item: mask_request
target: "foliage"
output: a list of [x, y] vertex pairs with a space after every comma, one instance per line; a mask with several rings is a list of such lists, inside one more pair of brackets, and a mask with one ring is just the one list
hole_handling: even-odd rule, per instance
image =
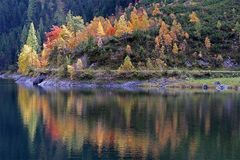
[[178, 47], [176, 43], [174, 43], [172, 51], [174, 54], [177, 54], [179, 51]]
[[39, 49], [39, 45], [36, 33], [34, 26], [33, 22], [32, 24], [31, 22], [30, 27], [28, 32], [28, 36], [27, 39], [26, 44], [31, 47], [36, 51], [40, 50]]
[[129, 45], [127, 45], [126, 48], [126, 52], [129, 56], [132, 52], [132, 47]]
[[205, 43], [205, 47], [208, 49], [212, 48], [211, 47], [211, 43], [209, 38], [207, 37], [206, 36], [204, 43]]
[[152, 70], [154, 69], [154, 67], [150, 58], [147, 58], [147, 60], [146, 65], [147, 69]]
[[218, 20], [217, 23], [216, 27], [220, 30], [222, 26], [222, 24], [220, 20]]
[[115, 35], [117, 36], [121, 36], [127, 33], [132, 33], [132, 26], [131, 22], [126, 21], [125, 17], [123, 14], [118, 21], [117, 21], [115, 25], [116, 31]]
[[192, 12], [189, 16], [190, 20], [190, 22], [195, 24], [200, 22], [200, 20], [197, 15], [196, 12]]
[[[238, 29], [239, 27], [238, 8], [232, 9], [233, 5], [227, 0], [221, 3], [217, 2], [213, 5], [213, 3], [207, 2], [200, 3], [198, 2], [193, 6], [187, 3], [182, 6], [182, 2], [175, 2], [169, 5], [161, 3], [157, 4], [150, 4], [154, 1], [141, 1], [137, 4], [131, 4], [125, 10], [119, 9], [116, 14], [108, 17], [103, 17], [96, 14], [92, 20], [84, 23], [83, 19], [86, 20], [86, 13], [80, 14], [84, 17], [72, 16], [80, 13], [73, 9], [73, 12], [69, 11], [65, 21], [59, 20], [64, 18], [65, 11], [64, 2], [55, 4], [58, 11], [53, 14], [57, 19], [51, 19], [52, 23], [57, 24], [50, 31], [46, 33], [46, 38], [43, 38], [43, 34], [50, 23], [45, 22], [46, 18], [41, 17], [38, 23], [34, 17], [36, 13], [33, 8], [33, 20], [36, 26], [35, 34], [39, 42], [45, 39], [39, 60], [42, 67], [55, 68], [59, 66], [66, 56], [72, 61], [74, 61], [85, 55], [89, 58], [89, 66], [97, 66], [101, 68], [117, 69], [126, 54], [130, 56], [133, 64], [146, 63], [148, 58], [150, 58], [154, 67], [157, 66], [157, 59], [162, 60], [168, 67], [182, 66], [199, 66], [199, 63], [207, 63], [209, 67], [215, 67], [220, 66], [228, 56], [239, 62], [239, 55], [236, 54], [239, 50], [240, 35]], [[25, 34], [29, 24], [25, 24], [25, 29], [21, 27], [22, 33], [22, 42], [24, 45]], [[227, 12], [222, 15], [218, 13], [221, 8]], [[208, 37], [209, 41], [207, 46], [205, 42], [204, 37]], [[219, 54], [222, 58], [221, 62], [216, 60]], [[92, 39], [91, 45], [87, 42]], [[15, 38], [20, 34], [15, 33]], [[19, 42], [10, 41], [15, 44]], [[233, 2], [236, 6], [239, 3]], [[204, 50], [205, 46], [209, 50]], [[0, 63], [2, 57], [0, 53]], [[5, 45], [1, 43], [0, 47]], [[216, 15], [212, 14], [216, 11]], [[189, 64], [189, 57], [191, 59]]]
[[145, 30], [149, 28], [150, 24], [149, 25], [149, 20], [147, 12], [143, 9], [138, 9], [138, 11], [135, 7], [131, 13], [131, 17], [130, 15], [131, 19], [130, 17], [132, 28], [134, 30]]
[[69, 11], [66, 18], [67, 27], [70, 31], [74, 32], [75, 36], [77, 32], [78, 31], [82, 31], [84, 28], [85, 27], [83, 18], [80, 16], [73, 16], [71, 12], [72, 11]]
[[97, 35], [98, 37], [102, 37], [106, 35], [103, 28], [101, 21], [98, 22]]
[[38, 59], [38, 55], [37, 55], [35, 50], [30, 46], [26, 45], [24, 45], [18, 59], [18, 63], [19, 69], [18, 68], [19, 73], [21, 73], [25, 75], [27, 75], [31, 69], [33, 69], [39, 67], [40, 64]]
[[135, 67], [133, 65], [129, 56], [126, 56], [122, 65], [119, 67], [118, 71], [121, 71], [119, 72], [124, 71], [131, 71], [135, 69]]
[[159, 4], [154, 4], [154, 8], [152, 12], [152, 15], [155, 16], [159, 15], [160, 13]]

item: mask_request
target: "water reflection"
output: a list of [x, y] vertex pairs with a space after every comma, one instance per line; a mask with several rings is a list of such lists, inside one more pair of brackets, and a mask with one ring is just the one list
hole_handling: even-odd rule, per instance
[[[23, 122], [28, 131], [30, 148], [32, 149], [32, 157], [37, 158], [48, 157], [55, 157], [56, 159], [67, 158], [94, 159], [98, 158], [105, 159], [119, 159], [123, 158], [148, 159], [228, 159], [240, 158], [239, 148], [240, 150], [240, 95], [236, 93], [185, 93], [171, 92], [168, 94], [151, 94], [146, 92], [139, 93], [119, 91], [90, 90], [80, 91], [47, 91], [36, 89], [27, 89], [19, 85], [18, 90], [18, 102], [20, 109]], [[39, 147], [41, 151], [39, 155]]]

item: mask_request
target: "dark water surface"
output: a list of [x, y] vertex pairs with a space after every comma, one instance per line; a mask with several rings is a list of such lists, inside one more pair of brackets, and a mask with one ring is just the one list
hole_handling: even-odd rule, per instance
[[30, 159], [47, 159], [51, 160], [72, 159], [160, 159], [182, 160], [195, 159], [201, 160], [208, 159], [219, 160], [240, 159], [240, 94], [235, 92], [230, 93], [178, 92], [180, 91], [159, 93], [120, 91], [122, 90], [79, 90], [61, 91], [55, 90], [47, 91], [39, 88], [31, 89], [21, 86], [16, 85], [12, 81], [0, 80], [0, 159], [21, 159], [25, 160]]

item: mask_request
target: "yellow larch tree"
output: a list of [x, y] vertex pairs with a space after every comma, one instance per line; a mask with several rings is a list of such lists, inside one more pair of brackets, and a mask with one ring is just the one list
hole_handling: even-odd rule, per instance
[[130, 22], [126, 21], [125, 17], [126, 16], [122, 15], [119, 20], [115, 23], [116, 32], [115, 35], [117, 36], [121, 36], [126, 33], [132, 33], [131, 24]]
[[130, 17], [131, 24], [132, 24], [134, 29], [139, 29], [140, 28], [139, 23], [138, 13], [136, 12], [138, 12], [136, 8], [134, 7], [133, 11], [131, 12]]
[[179, 52], [179, 49], [176, 43], [174, 43], [172, 51], [175, 55], [176, 54]]
[[160, 26], [159, 35], [161, 36], [169, 33], [169, 26], [162, 20], [160, 24]]
[[211, 47], [211, 43], [209, 38], [207, 37], [206, 36], [204, 43], [205, 43], [205, 47], [208, 49], [212, 48]]
[[147, 30], [148, 29], [150, 25], [149, 18], [147, 12], [143, 9], [142, 8], [141, 14], [139, 18], [140, 25], [140, 29], [145, 30]]
[[104, 29], [101, 21], [98, 22], [97, 35], [98, 37], [102, 37], [106, 35], [106, 32], [105, 34]]
[[119, 67], [118, 71], [121, 71], [119, 72], [124, 71], [131, 71], [135, 69], [135, 67], [133, 65], [129, 56], [126, 56], [122, 65]]
[[199, 23], [200, 21], [200, 20], [197, 15], [196, 12], [192, 12], [189, 16], [191, 24], [192, 23]]
[[23, 74], [26, 75], [29, 73], [30, 69], [34, 69], [39, 67], [40, 65], [40, 64], [37, 53], [36, 52], [33, 48], [27, 45], [24, 45], [18, 59], [18, 67], [19, 67], [18, 71]]
[[134, 31], [135, 30], [145, 30], [149, 28], [150, 24], [149, 18], [147, 12], [142, 8], [137, 10], [134, 6], [134, 8], [132, 12], [131, 11], [130, 20]]
[[155, 4], [154, 3], [154, 8], [152, 12], [152, 15], [155, 16], [159, 15], [160, 14], [159, 3]]

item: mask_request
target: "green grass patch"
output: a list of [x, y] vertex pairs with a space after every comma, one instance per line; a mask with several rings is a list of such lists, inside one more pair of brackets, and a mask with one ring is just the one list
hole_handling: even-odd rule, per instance
[[214, 78], [198, 79], [191, 79], [187, 81], [188, 83], [197, 84], [204, 84], [213, 85], [215, 81], [216, 82], [220, 82], [221, 84], [232, 85], [230, 86], [240, 85], [240, 77], [231, 77], [229, 78]]

